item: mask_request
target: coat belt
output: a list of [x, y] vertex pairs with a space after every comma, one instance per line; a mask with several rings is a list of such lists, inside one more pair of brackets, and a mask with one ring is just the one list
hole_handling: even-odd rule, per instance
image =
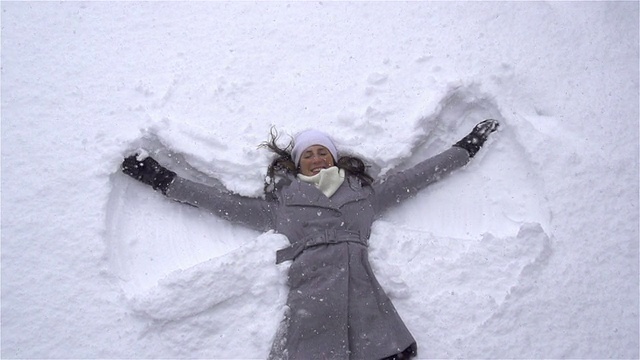
[[361, 239], [360, 233], [357, 231], [344, 230], [328, 229], [323, 231], [319, 231], [304, 237], [303, 239], [285, 248], [281, 249], [276, 252], [276, 264], [279, 264], [285, 261], [293, 260], [301, 254], [305, 250], [309, 248], [321, 245], [327, 245], [345, 242], [352, 242], [359, 243], [362, 245], [367, 246], [366, 239]]

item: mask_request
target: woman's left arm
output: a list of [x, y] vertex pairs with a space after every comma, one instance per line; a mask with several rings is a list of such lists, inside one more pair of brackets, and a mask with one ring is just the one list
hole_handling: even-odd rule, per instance
[[480, 149], [490, 134], [496, 130], [499, 124], [496, 120], [485, 120], [477, 125], [469, 134], [449, 149], [420, 163], [412, 168], [389, 176], [381, 181], [376, 181], [373, 186], [375, 196], [373, 205], [376, 209], [376, 213], [380, 213], [392, 206], [414, 195], [418, 191], [437, 181], [453, 171], [464, 166]]

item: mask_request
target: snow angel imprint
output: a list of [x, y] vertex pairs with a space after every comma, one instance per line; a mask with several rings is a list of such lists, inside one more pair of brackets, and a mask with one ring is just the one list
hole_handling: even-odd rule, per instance
[[277, 263], [289, 261], [287, 310], [269, 357], [273, 359], [407, 359], [417, 355], [417, 344], [374, 275], [368, 259], [368, 241], [374, 219], [387, 209], [451, 172], [465, 165], [480, 149], [488, 137], [498, 126], [497, 120], [485, 120], [474, 127], [470, 134], [445, 151], [407, 170], [376, 180], [367, 174], [364, 162], [357, 157], [341, 156], [328, 134], [315, 130], [308, 130], [297, 135], [287, 147], [281, 148], [276, 143], [278, 132], [272, 132], [270, 140], [263, 145], [277, 155], [268, 168], [264, 199], [241, 196], [218, 186], [205, 185], [182, 178], [150, 157], [142, 159], [136, 154], [126, 157], [121, 167], [123, 172], [161, 192], [169, 198], [205, 209], [223, 218], [263, 231], [271, 229], [287, 236], [291, 245], [276, 252]]

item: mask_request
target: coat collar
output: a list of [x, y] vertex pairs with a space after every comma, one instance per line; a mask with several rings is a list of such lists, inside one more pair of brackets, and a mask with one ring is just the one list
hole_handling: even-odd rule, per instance
[[345, 204], [351, 202], [367, 198], [367, 194], [358, 180], [348, 176], [331, 198], [326, 196], [312, 184], [304, 182], [296, 178], [288, 185], [282, 189], [283, 200], [286, 205], [294, 205], [311, 206], [336, 209], [337, 210]]

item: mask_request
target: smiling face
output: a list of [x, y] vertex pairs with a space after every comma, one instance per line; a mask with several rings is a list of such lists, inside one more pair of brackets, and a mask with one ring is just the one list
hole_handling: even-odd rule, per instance
[[319, 145], [314, 145], [305, 149], [300, 157], [299, 168], [301, 174], [307, 176], [312, 176], [318, 174], [322, 170], [334, 166], [334, 161], [330, 151], [326, 147]]

